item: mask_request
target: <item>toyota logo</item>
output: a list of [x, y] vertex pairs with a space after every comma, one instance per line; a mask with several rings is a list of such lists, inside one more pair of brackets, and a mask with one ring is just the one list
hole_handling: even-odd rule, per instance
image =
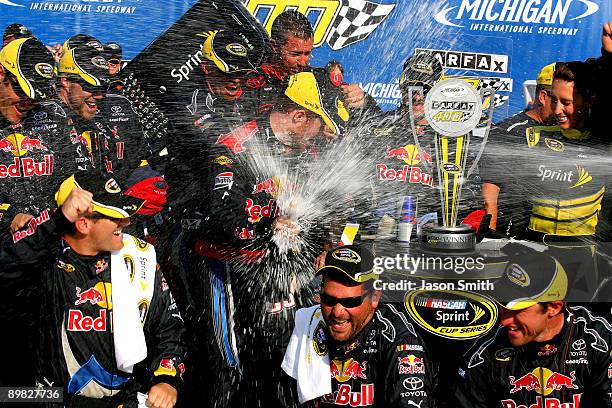
[[121, 106], [114, 105], [116, 106], [112, 106], [111, 109], [112, 112], [115, 113], [121, 112], [122, 109]]
[[417, 377], [408, 377], [403, 381], [403, 385], [405, 389], [412, 391], [414, 391], [422, 389], [424, 385], [423, 380]]
[[36, 112], [38, 113], [34, 114], [34, 119], [39, 121], [45, 119], [47, 117], [47, 113], [45, 112]]
[[586, 345], [585, 340], [581, 339], [579, 339], [572, 343], [572, 347], [574, 350], [579, 351], [585, 349]]

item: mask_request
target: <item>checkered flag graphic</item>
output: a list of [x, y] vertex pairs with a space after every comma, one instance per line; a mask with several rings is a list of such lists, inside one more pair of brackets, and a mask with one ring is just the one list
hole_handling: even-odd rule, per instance
[[331, 31], [328, 37], [327, 42], [333, 50], [338, 50], [368, 37], [386, 18], [395, 8], [395, 4], [380, 4], [365, 0], [343, 0], [342, 5], [332, 25]]
[[478, 85], [478, 89], [495, 89], [496, 91], [494, 98], [494, 107], [498, 108], [504, 104], [510, 97], [507, 95], [501, 95], [497, 92], [503, 83], [501, 79], [497, 78], [489, 77], [491, 78], [481, 78]]

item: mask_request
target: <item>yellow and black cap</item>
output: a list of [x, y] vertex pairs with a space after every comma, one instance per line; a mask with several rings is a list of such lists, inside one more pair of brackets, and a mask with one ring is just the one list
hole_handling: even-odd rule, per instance
[[360, 246], [351, 245], [337, 247], [327, 253], [324, 266], [318, 269], [316, 275], [323, 275], [327, 273], [334, 274], [340, 274], [352, 281], [358, 283], [362, 283], [379, 277], [373, 272], [374, 262], [374, 256], [369, 250]]
[[96, 38], [87, 35], [79, 34], [72, 37], [64, 43], [62, 51], [62, 56], [59, 62], [58, 69], [60, 75], [68, 75], [77, 76], [91, 86], [106, 89], [110, 78], [108, 71], [108, 65], [105, 48]]
[[541, 87], [549, 90], [552, 86], [556, 64], [557, 63], [552, 63], [543, 67], [539, 72], [537, 76], [536, 81], [537, 85]]
[[15, 39], [9, 43], [0, 50], [0, 63], [16, 80], [23, 93], [28, 97], [35, 100], [42, 100], [53, 96], [55, 93], [53, 86], [55, 80], [54, 61], [52, 54], [40, 41], [33, 37]]
[[405, 61], [399, 83], [401, 89], [404, 90], [410, 86], [423, 86], [425, 93], [430, 89], [439, 81], [443, 74], [443, 68], [439, 60], [431, 54], [425, 53], [419, 53], [410, 57]]
[[333, 84], [327, 71], [323, 68], [310, 68], [309, 70], [295, 74], [289, 77], [285, 89], [285, 94], [290, 100], [299, 105], [320, 116], [323, 121], [334, 133], [339, 134], [343, 133], [350, 116], [348, 109], [344, 106], [342, 90], [338, 86]]
[[34, 36], [31, 30], [27, 27], [22, 24], [14, 23], [7, 26], [6, 27], [3, 33], [3, 44], [7, 41], [22, 38], [32, 37]]
[[80, 188], [93, 193], [93, 211], [108, 217], [118, 219], [127, 218], [135, 214], [143, 204], [145, 200], [126, 195], [115, 179], [109, 177], [100, 173], [94, 172], [79, 172], [71, 176], [62, 183], [54, 196], [58, 206], [61, 206], [74, 188]]
[[219, 70], [225, 73], [234, 73], [242, 71], [251, 71], [256, 70], [250, 60], [253, 52], [253, 48], [249, 40], [243, 33], [237, 31], [217, 30], [198, 34], [206, 39], [202, 46], [202, 52], [204, 57], [214, 63]]
[[512, 310], [522, 310], [541, 302], [560, 301], [565, 299], [568, 288], [568, 280], [566, 272], [560, 263], [554, 258], [549, 255], [535, 251], [516, 253], [512, 255], [501, 278], [494, 283], [493, 297], [502, 307]]

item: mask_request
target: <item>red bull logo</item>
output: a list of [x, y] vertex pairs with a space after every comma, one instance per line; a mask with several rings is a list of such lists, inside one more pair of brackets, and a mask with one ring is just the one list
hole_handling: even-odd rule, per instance
[[34, 218], [29, 221], [27, 229], [23, 230], [16, 231], [13, 235], [13, 242], [15, 243], [28, 236], [32, 235], [36, 230], [38, 226], [50, 219], [49, 215], [48, 210], [44, 210], [39, 216]]
[[54, 161], [54, 156], [51, 154], [45, 154], [42, 161], [38, 162], [30, 157], [15, 157], [12, 164], [7, 165], [5, 164], [0, 164], [0, 178], [15, 177], [49, 176], [53, 173]]
[[521, 377], [516, 380], [514, 376], [509, 376], [510, 384], [512, 387], [509, 393], [515, 393], [521, 390], [530, 391], [535, 391], [539, 394], [548, 395], [554, 391], [558, 391], [563, 388], [572, 389], [578, 389], [578, 387], [575, 383], [576, 379], [575, 375], [575, 371], [571, 371], [568, 376], [564, 374], [552, 371], [543, 367], [537, 367], [537, 368]]
[[343, 384], [339, 386], [334, 402], [337, 405], [349, 405], [353, 407], [366, 406], [374, 405], [374, 384], [361, 384], [359, 392], [353, 392], [351, 386], [347, 384]]
[[8, 152], [12, 152], [16, 150], [13, 144], [8, 138], [4, 138], [6, 139], [0, 139], [0, 151]]
[[259, 193], [264, 192], [270, 195], [275, 198], [276, 198], [280, 189], [279, 182], [274, 178], [269, 178], [262, 182], [255, 185], [252, 194], [256, 194]]
[[391, 168], [384, 164], [377, 164], [376, 167], [377, 176], [378, 180], [407, 182], [414, 184], [422, 184], [428, 186], [433, 187], [434, 181], [433, 177], [431, 174], [423, 172], [420, 167], [404, 165], [401, 169], [397, 169]]
[[406, 357], [398, 357], [398, 370], [399, 374], [425, 374], [425, 368], [423, 358], [415, 356], [411, 354]]
[[432, 163], [432, 156], [428, 153], [424, 151], [419, 152], [416, 145], [408, 145], [393, 149], [388, 149], [387, 152], [386, 158], [397, 158], [403, 161], [409, 165], [414, 165], [418, 164], [423, 160], [427, 161], [428, 163]]
[[41, 140], [28, 137], [18, 133], [9, 134], [6, 138], [0, 140], [0, 150], [11, 153], [16, 156], [21, 156], [25, 155], [29, 152], [38, 150], [39, 151], [48, 151], [48, 148], [44, 146]]
[[367, 362], [360, 363], [351, 358], [347, 361], [333, 360], [330, 365], [330, 371], [331, 377], [342, 383], [350, 380], [359, 378], [366, 379], [367, 377], [365, 373], [367, 369]]
[[538, 389], [541, 387], [539, 379], [532, 373], [528, 373], [523, 376], [516, 379], [512, 376], [509, 376], [510, 384], [514, 387], [510, 391], [510, 393], [515, 393], [523, 389], [527, 391], [530, 391]]
[[515, 401], [511, 399], [501, 400], [502, 408], [580, 408], [580, 402], [582, 393], [578, 394], [574, 394], [571, 396], [572, 402], [563, 402], [557, 398], [546, 398], [541, 396], [537, 396], [535, 403], [529, 405], [519, 404]]
[[76, 298], [75, 305], [79, 305], [88, 302], [94, 305], [98, 303], [104, 300], [103, 294], [94, 287], [88, 289], [82, 292], [80, 287], [76, 287]]
[[270, 218], [274, 217], [278, 215], [278, 209], [276, 206], [276, 202], [274, 199], [270, 199], [267, 205], [263, 206], [259, 205], [255, 205], [252, 199], [247, 199], [245, 209], [248, 215], [248, 221], [252, 223], [258, 222], [263, 218]]
[[20, 147], [21, 150], [33, 151], [35, 150], [48, 151], [48, 149], [43, 145], [41, 141], [37, 139], [33, 139], [26, 136], [21, 140]]
[[[70, 309], [68, 314], [67, 331], [88, 332], [92, 330], [100, 332], [107, 330], [107, 309], [100, 309], [98, 312], [98, 317], [94, 318], [90, 316], [84, 316], [82, 311], [78, 310]], [[112, 315], [110, 321], [112, 332]]]

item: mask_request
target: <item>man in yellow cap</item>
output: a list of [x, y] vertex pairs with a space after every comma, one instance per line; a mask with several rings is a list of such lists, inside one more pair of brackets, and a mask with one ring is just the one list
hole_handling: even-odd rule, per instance
[[128, 193], [146, 199], [146, 203], [141, 210], [141, 215], [152, 215], [160, 211], [165, 203], [167, 186], [160, 174], [149, 166], [147, 160], [151, 155], [151, 150], [143, 133], [142, 128], [131, 104], [126, 97], [116, 94], [107, 94], [109, 83], [108, 62], [106, 58], [108, 53], [104, 46], [95, 38], [84, 34], [78, 34], [66, 41], [58, 67], [59, 74], [58, 95], [62, 102], [68, 106], [67, 112], [75, 128], [77, 139], [83, 143], [90, 162], [90, 167], [110, 174], [129, 187]]
[[[252, 372], [261, 360], [248, 357], [260, 347], [273, 347], [276, 355], [282, 341], [273, 334], [263, 338], [260, 317], [277, 333], [287, 329], [286, 313], [291, 313], [296, 304], [288, 288], [276, 289], [278, 283], [263, 279], [250, 285], [263, 285], [261, 290], [269, 295], [264, 298], [246, 290], [247, 285], [239, 282], [248, 276], [239, 272], [242, 264], [249, 268], [262, 259], [272, 241], [272, 229], [286, 227], [295, 234], [300, 231], [296, 224], [279, 215], [276, 202], [280, 187], [279, 174], [262, 175], [248, 165], [248, 160], [278, 161], [294, 167], [310, 158], [312, 142], [321, 135], [324, 124], [338, 132], [349, 117], [342, 104], [342, 92], [329, 83], [329, 77], [322, 68], [299, 73], [289, 78], [284, 91], [271, 111], [236, 128], [226, 123], [224, 129], [212, 126], [200, 137], [211, 142], [205, 161], [209, 167], [205, 175], [173, 193], [192, 200], [175, 214], [182, 227], [180, 244], [174, 244], [171, 258], [176, 279], [181, 285], [180, 297], [188, 302], [184, 307], [191, 311], [186, 323], [197, 334], [196, 347], [212, 347], [213, 352], [198, 355], [198, 367], [215, 367], [218, 377], [210, 387], [217, 401], [248, 396], [257, 391], [259, 398], [272, 401], [271, 405], [282, 405], [277, 394], [266, 387], [252, 388], [257, 380]], [[193, 163], [177, 162], [177, 169], [201, 175], [201, 159], [192, 159]], [[239, 328], [252, 326], [257, 333], [252, 336], [242, 336]], [[208, 369], [194, 373], [197, 384], [201, 384], [207, 374]], [[186, 134], [177, 143], [194, 152]], [[285, 305], [287, 312], [275, 313], [271, 304]], [[270, 378], [266, 384], [275, 382]]]
[[[538, 73], [536, 83], [535, 98], [532, 107], [506, 119], [491, 129], [490, 137], [492, 142], [487, 151], [490, 152], [494, 147], [497, 140], [510, 138], [520, 140], [525, 137], [527, 129], [535, 126], [548, 125], [554, 124], [554, 118], [551, 101], [550, 94], [553, 82], [553, 77], [556, 63], [552, 63], [543, 67]], [[481, 188], [486, 212], [491, 215], [490, 227], [497, 230], [497, 223], [499, 207], [498, 200], [500, 191], [500, 187], [486, 178]], [[485, 154], [480, 163], [481, 167], [481, 173], [486, 175], [488, 162], [490, 160], [497, 160]]]
[[466, 355], [466, 360], [459, 372], [459, 383], [456, 395], [458, 400], [456, 406], [468, 408], [502, 407], [507, 408], [530, 407], [611, 407], [612, 403], [609, 395], [612, 379], [610, 375], [612, 343], [612, 329], [606, 321], [592, 314], [590, 310], [582, 306], [570, 306], [565, 301], [568, 290], [568, 279], [561, 263], [549, 256], [532, 250], [520, 253], [508, 263], [503, 276], [495, 284], [494, 295], [500, 306], [500, 329], [494, 334], [476, 343]]
[[55, 196], [59, 208], [56, 212], [44, 211], [27, 226], [16, 232], [10, 240], [3, 240], [0, 260], [2, 275], [25, 268], [40, 281], [39, 303], [39, 359], [37, 381], [43, 386], [63, 387], [63, 398], [57, 399], [68, 407], [108, 407], [144, 405], [161, 408], [173, 407], [176, 403], [184, 369], [183, 322], [167, 285], [158, 266], [154, 248], [145, 242], [123, 233], [131, 218], [143, 204], [143, 200], [127, 196], [115, 180], [94, 172], [75, 173], [62, 183]]

